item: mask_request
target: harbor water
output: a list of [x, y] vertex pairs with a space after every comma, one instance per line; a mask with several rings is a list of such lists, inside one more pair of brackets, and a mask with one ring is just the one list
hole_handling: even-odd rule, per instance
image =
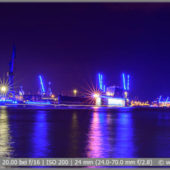
[[0, 157], [23, 158], [146, 158], [150, 157], [155, 158], [164, 158], [170, 156], [170, 110], [164, 109], [146, 109], [140, 108], [136, 109], [130, 108], [121, 108], [117, 109], [105, 108], [92, 108], [82, 109], [78, 108], [60, 109], [53, 109], [45, 107], [35, 108], [25, 108], [1, 107], [0, 112]]

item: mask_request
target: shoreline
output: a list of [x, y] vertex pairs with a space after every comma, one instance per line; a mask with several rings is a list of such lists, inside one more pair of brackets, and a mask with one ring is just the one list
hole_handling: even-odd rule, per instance
[[4, 105], [0, 105], [0, 110], [3, 109], [27, 109], [38, 109], [57, 110], [97, 110], [103, 110], [101, 109], [108, 110], [115, 110], [128, 111], [132, 110], [131, 111], [145, 110], [152, 111], [159, 110], [166, 111], [170, 111], [170, 107], [158, 107], [146, 106], [124, 107], [107, 106], [105, 105], [101, 106], [91, 105], [73, 105], [59, 104], [41, 105], [21, 104], [8, 104]]

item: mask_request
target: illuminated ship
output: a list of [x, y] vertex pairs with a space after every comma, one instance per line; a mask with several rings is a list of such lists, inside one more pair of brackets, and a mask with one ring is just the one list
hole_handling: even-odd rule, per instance
[[[128, 75], [126, 76], [123, 72], [122, 77], [123, 87], [116, 86], [112, 86], [106, 87], [103, 82], [103, 75], [99, 73], [98, 76], [98, 82], [99, 92], [93, 94], [93, 96], [95, 99], [95, 104], [99, 106], [103, 105], [117, 107], [123, 107], [128, 106], [129, 101], [128, 97], [129, 89], [129, 82], [130, 76]], [[126, 78], [127, 76], [127, 80]]]

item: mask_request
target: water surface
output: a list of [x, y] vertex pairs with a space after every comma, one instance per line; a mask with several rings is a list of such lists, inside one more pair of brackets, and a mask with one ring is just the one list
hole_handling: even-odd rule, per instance
[[42, 109], [6, 108], [4, 107], [0, 109], [0, 157], [13, 157], [28, 158], [32, 157], [43, 158], [50, 158], [54, 157], [59, 158], [73, 158], [78, 157], [87, 158], [125, 158], [154, 157], [152, 158], [161, 157], [170, 157], [170, 111], [166, 110], [157, 109], [132, 109], [128, 108], [122, 109], [110, 109], [104, 108], [100, 109], [96, 108], [91, 109]]

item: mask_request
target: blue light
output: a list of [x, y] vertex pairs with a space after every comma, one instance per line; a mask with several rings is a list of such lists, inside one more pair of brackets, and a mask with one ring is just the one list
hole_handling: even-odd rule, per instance
[[106, 92], [106, 85], [103, 85], [103, 91]]
[[130, 80], [130, 75], [127, 75], [127, 90], [131, 89], [129, 87], [130, 82], [129, 78]]
[[125, 112], [121, 112], [116, 116], [117, 123], [115, 131], [116, 136], [115, 137], [115, 148], [114, 153], [116, 156], [117, 157], [122, 158], [126, 157], [127, 158], [132, 158], [136, 156], [136, 147], [134, 140], [134, 125], [133, 120], [132, 113]]
[[7, 104], [12, 103], [13, 104], [17, 104], [18, 102], [16, 100], [8, 99], [0, 99], [0, 103]]
[[36, 102], [30, 101], [26, 101], [25, 104], [39, 105], [46, 105], [51, 104], [49, 101], [45, 102], [38, 101]]
[[162, 95], [161, 97], [160, 95], [159, 100], [159, 104], [161, 101]]
[[19, 103], [17, 101], [13, 101], [14, 105], [15, 104]]
[[98, 86], [101, 91], [106, 92], [106, 86], [103, 82], [103, 74], [99, 73], [98, 74]]
[[123, 86], [124, 90], [126, 90], [126, 86], [125, 79], [125, 75], [126, 74], [122, 73], [123, 82]]
[[103, 90], [103, 75], [101, 74], [100, 78], [101, 76], [101, 83], [100, 81], [101, 85], [101, 90]]
[[104, 89], [102, 88], [103, 80], [103, 75], [99, 73], [98, 72], [98, 76], [99, 88], [100, 90]]
[[41, 88], [41, 92], [44, 93], [45, 93], [45, 90], [43, 82], [42, 77], [40, 74], [39, 76]]
[[14, 44], [13, 49], [11, 59], [9, 66], [10, 64], [10, 72], [13, 73], [14, 64], [14, 60], [16, 56], [16, 48]]
[[48, 125], [49, 125], [47, 121], [47, 111], [36, 111], [35, 114], [34, 119], [35, 117], [35, 123], [33, 125], [32, 137], [30, 138], [30, 142], [32, 146], [30, 149], [32, 149], [30, 153], [31, 154], [30, 157], [37, 158], [43, 158], [47, 156], [45, 155], [48, 155], [49, 148], [50, 142], [48, 136]]
[[101, 73], [101, 90], [103, 90], [103, 75]]
[[169, 99], [169, 97], [167, 97], [166, 102], [167, 103]]
[[98, 73], [98, 84], [99, 82], [98, 86], [99, 84], [99, 90], [100, 88], [100, 73]]
[[101, 73], [100, 76], [100, 89], [102, 89], [101, 82]]

